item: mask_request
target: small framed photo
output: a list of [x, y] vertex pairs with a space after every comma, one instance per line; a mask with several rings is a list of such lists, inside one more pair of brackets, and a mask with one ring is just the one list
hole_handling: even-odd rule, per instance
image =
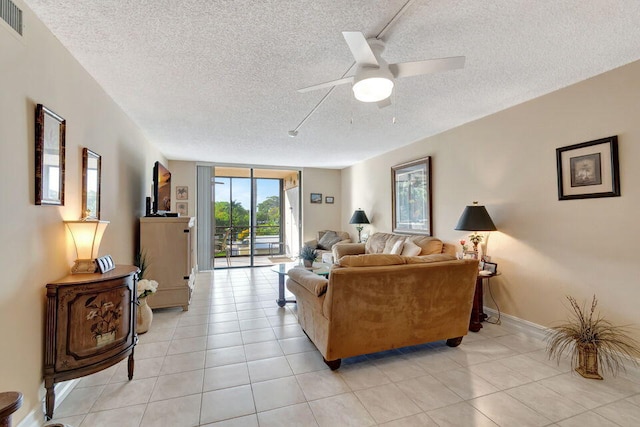
[[111, 256], [109, 255], [105, 255], [105, 256], [97, 258], [96, 260], [100, 273], [103, 274], [115, 268], [115, 265]]
[[488, 271], [492, 274], [497, 274], [497, 264], [495, 263], [488, 262], [484, 262], [483, 270]]
[[616, 197], [621, 196], [617, 136], [610, 137], [559, 148], [556, 149], [556, 154], [558, 189], [558, 200], [564, 200], [607, 197]]
[[478, 259], [478, 253], [473, 251], [465, 251], [463, 257], [463, 259]]
[[188, 186], [176, 186], [176, 200], [188, 200]]
[[334, 197], [332, 196], [326, 196], [325, 199], [325, 203], [330, 204], [334, 204]]
[[319, 204], [323, 203], [322, 202], [322, 197], [323, 197], [321, 193], [311, 193], [310, 196], [310, 203]]
[[176, 205], [176, 209], [177, 213], [181, 216], [188, 216], [188, 203], [186, 202], [177, 202]]

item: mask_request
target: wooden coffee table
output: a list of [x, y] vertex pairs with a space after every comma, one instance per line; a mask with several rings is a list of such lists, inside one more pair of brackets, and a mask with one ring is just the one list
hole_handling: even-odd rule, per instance
[[[300, 268], [305, 269], [306, 267], [297, 263], [287, 263], [283, 264], [277, 264], [270, 269], [278, 274], [279, 278], [279, 296], [276, 301], [279, 307], [283, 307], [288, 303], [295, 303], [297, 300], [287, 300], [285, 297], [285, 278], [288, 271], [294, 268]], [[332, 265], [327, 263], [313, 262], [313, 266], [310, 270], [319, 275], [328, 276]]]

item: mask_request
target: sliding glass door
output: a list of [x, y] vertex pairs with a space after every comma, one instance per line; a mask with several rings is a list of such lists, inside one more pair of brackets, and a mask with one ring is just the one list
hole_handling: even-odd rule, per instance
[[227, 167], [214, 167], [215, 173], [211, 180], [211, 189], [213, 208], [211, 215], [212, 223], [211, 252], [212, 268], [221, 268], [272, 265], [272, 257], [285, 257], [292, 253], [292, 248], [297, 252], [299, 245], [299, 212], [293, 213], [294, 208], [299, 209], [299, 200], [291, 201], [291, 196], [299, 197], [299, 191], [293, 191], [292, 182], [298, 183], [299, 171]]

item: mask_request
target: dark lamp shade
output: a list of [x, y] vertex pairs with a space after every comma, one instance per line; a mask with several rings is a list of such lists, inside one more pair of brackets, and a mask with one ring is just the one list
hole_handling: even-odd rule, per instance
[[466, 206], [454, 230], [477, 231], [496, 231], [497, 229], [494, 224], [485, 207], [483, 206], [474, 205], [470, 206]]
[[350, 220], [349, 224], [368, 224], [370, 223], [364, 211], [360, 209], [356, 209], [358, 210], [355, 210]]

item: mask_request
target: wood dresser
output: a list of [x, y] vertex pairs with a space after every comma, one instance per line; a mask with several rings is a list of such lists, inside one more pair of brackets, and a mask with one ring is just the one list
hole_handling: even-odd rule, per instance
[[195, 217], [142, 217], [140, 221], [140, 242], [141, 250], [145, 254], [147, 265], [144, 278], [154, 280], [158, 282], [157, 292], [148, 297], [148, 305], [152, 308], [181, 307], [184, 311], [188, 310], [192, 293], [195, 285], [195, 225], [196, 221]]
[[133, 377], [134, 365], [134, 348], [138, 339], [135, 331], [136, 321], [136, 289], [138, 268], [134, 266], [118, 265], [115, 269], [105, 273], [81, 274], [73, 274], [47, 285], [44, 373], [46, 393], [46, 419], [52, 419], [55, 402], [54, 383], [72, 379], [95, 373], [111, 366], [128, 357], [128, 377], [130, 381]]

